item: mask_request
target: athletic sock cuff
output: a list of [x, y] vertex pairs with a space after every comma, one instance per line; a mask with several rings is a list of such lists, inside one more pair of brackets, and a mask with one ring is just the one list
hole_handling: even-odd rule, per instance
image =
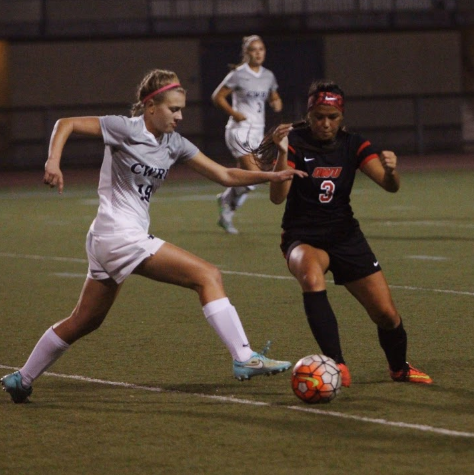
[[70, 345], [60, 338], [55, 332], [53, 327], [52, 327], [47, 330], [46, 335], [53, 344], [58, 348], [66, 350], [70, 347]]
[[399, 325], [395, 328], [389, 329], [384, 329], [379, 326], [377, 326], [377, 331], [378, 329], [379, 334], [385, 335], [389, 334], [393, 335], [402, 334], [406, 333], [403, 325], [403, 321], [401, 320]]
[[202, 309], [206, 318], [208, 318], [213, 315], [229, 307], [231, 304], [228, 298], [224, 297], [213, 301], [206, 304]]

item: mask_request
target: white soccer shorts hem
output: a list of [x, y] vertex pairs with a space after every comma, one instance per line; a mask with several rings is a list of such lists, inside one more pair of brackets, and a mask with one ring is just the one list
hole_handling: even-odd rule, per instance
[[122, 283], [134, 270], [143, 260], [157, 252], [165, 242], [161, 239], [147, 234], [144, 232], [117, 236], [115, 235], [99, 235], [89, 232], [87, 236], [86, 248], [89, 262], [87, 277], [96, 280], [102, 280], [111, 278], [118, 284]]

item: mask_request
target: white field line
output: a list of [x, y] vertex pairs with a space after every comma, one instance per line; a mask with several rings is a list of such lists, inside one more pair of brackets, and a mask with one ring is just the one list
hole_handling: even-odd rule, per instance
[[448, 257], [440, 256], [419, 255], [418, 255], [408, 255], [404, 257], [407, 259], [422, 260], [441, 261], [445, 261], [449, 259]]
[[272, 275], [256, 273], [243, 272], [235, 271], [229, 271], [220, 269], [221, 273], [223, 274], [234, 275], [247, 276], [252, 277], [263, 278], [279, 280], [294, 280], [294, 277], [290, 276], [284, 276]]
[[[291, 410], [324, 416], [339, 418], [387, 426], [420, 431], [453, 437], [457, 437], [474, 438], [474, 433], [440, 428], [427, 425], [413, 424], [401, 422], [391, 421], [384, 419], [367, 417], [341, 413], [341, 412], [318, 409], [309, 407], [291, 406], [283, 406], [265, 402], [224, 396], [209, 395], [200, 393], [189, 393], [177, 390], [170, 390], [157, 387], [144, 386], [131, 383], [110, 381], [78, 375], [71, 375], [47, 372], [43, 375], [65, 379], [69, 379], [92, 383], [137, 390], [147, 391], [159, 393], [169, 393], [190, 396], [225, 403], [231, 403], [254, 406], [263, 406], [270, 407], [274, 409], [282, 409]], [[8, 370], [17, 370], [17, 368], [0, 364], [0, 368]]]
[[88, 263], [87, 259], [79, 258], [48, 256], [35, 255], [23, 254], [12, 253], [4, 252], [0, 252], [0, 257], [13, 258], [17, 258], [34, 260], [53, 261], [71, 262], [82, 263]]
[[438, 227], [449, 228], [470, 229], [474, 228], [474, 223], [465, 224], [453, 223], [452, 221], [434, 220], [418, 220], [416, 221], [388, 221], [380, 222], [379, 225], [384, 226], [400, 227], [405, 226], [414, 227], [412, 226], [427, 227]]
[[[87, 259], [62, 257], [20, 254], [4, 252], [0, 252], [0, 257], [37, 260], [50, 261], [72, 262], [79, 263], [88, 263]], [[474, 296], [474, 291], [461, 291], [446, 289], [427, 288], [412, 286], [390, 285], [388, 286], [392, 289], [396, 289], [414, 291], [420, 291], [438, 293], [452, 294], [457, 295]], [[221, 269], [222, 274], [246, 276], [250, 277], [271, 279], [278, 280], [294, 280], [293, 276], [283, 276], [255, 273], [224, 270]], [[68, 273], [64, 274], [58, 274], [58, 276], [64, 275], [66, 277], [85, 277], [85, 273], [76, 275]], [[328, 280], [329, 283], [334, 281]]]

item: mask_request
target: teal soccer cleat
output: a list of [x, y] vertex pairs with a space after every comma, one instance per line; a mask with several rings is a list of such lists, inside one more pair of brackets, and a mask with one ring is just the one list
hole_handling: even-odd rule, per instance
[[19, 371], [17, 371], [11, 374], [5, 376], [1, 380], [3, 390], [9, 393], [14, 403], [24, 403], [29, 402], [28, 398], [32, 393], [33, 389], [31, 388], [33, 387], [25, 388], [21, 385], [22, 377]]
[[268, 376], [283, 372], [289, 369], [293, 365], [288, 361], [280, 361], [267, 358], [265, 354], [268, 350], [270, 342], [269, 342], [264, 350], [260, 353], [254, 352], [248, 360], [243, 362], [233, 361], [233, 367], [234, 377], [240, 381], [248, 380], [255, 376], [264, 375]]

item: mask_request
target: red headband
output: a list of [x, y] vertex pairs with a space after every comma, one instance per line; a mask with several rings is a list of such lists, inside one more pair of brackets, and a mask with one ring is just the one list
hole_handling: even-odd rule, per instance
[[328, 105], [337, 108], [340, 112], [344, 113], [344, 101], [343, 97], [339, 94], [328, 92], [318, 92], [317, 94], [313, 94], [309, 97], [307, 107], [308, 112], [314, 108], [319, 105]]
[[166, 91], [173, 88], [181, 87], [182, 86], [178, 83], [171, 83], [169, 84], [164, 86], [156, 90], [148, 95], [143, 99], [142, 98], [142, 103], [145, 104], [148, 100], [152, 98], [156, 95], [158, 94]]

